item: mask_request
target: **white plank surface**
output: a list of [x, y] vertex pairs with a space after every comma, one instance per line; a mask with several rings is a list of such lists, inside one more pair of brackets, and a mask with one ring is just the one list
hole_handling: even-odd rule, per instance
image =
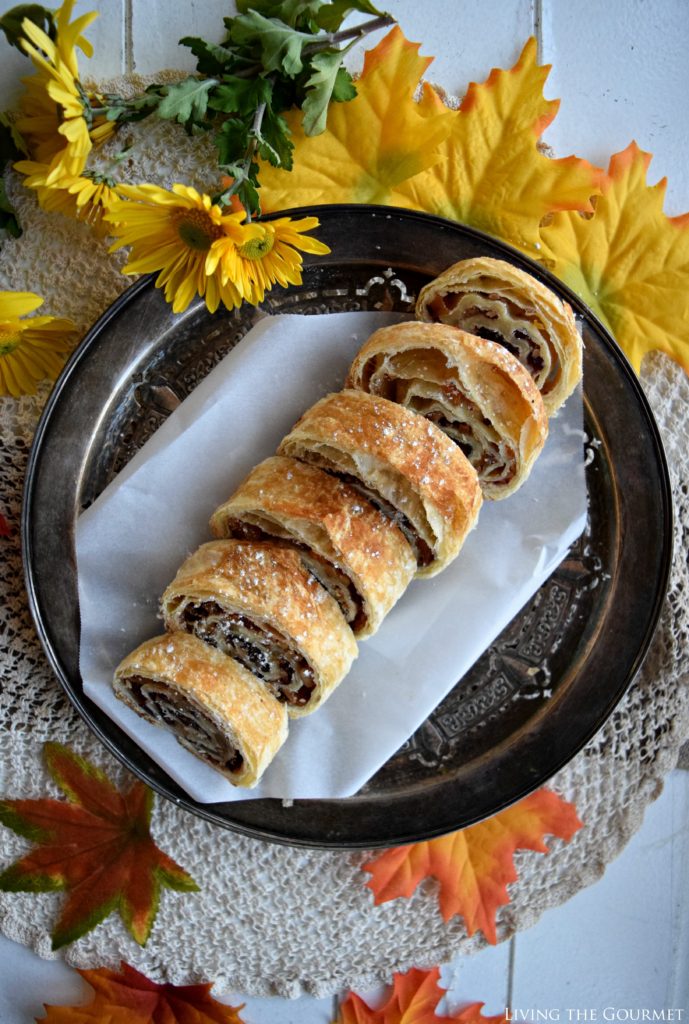
[[689, 937], [689, 775], [678, 770], [667, 777], [663, 796], [648, 808], [642, 829], [632, 839], [621, 856], [610, 864], [600, 881], [544, 915], [534, 928], [517, 935], [512, 1006], [525, 1011], [558, 1010], [565, 1021], [567, 1008], [596, 1010], [601, 1020], [606, 1008], [683, 1009], [689, 1013], [689, 959], [686, 954]]
[[[492, 66], [510, 66], [528, 36], [538, 29], [543, 59], [554, 64], [545, 95], [562, 98], [561, 110], [546, 137], [559, 155], [575, 153], [603, 165], [632, 139], [655, 154], [650, 180], [669, 175], [668, 213], [689, 210], [689, 168], [686, 148], [689, 135], [689, 0], [620, 0], [606, 4], [596, 0], [491, 0], [478, 4], [463, 0], [391, 0], [386, 6], [397, 16], [408, 38], [422, 42], [422, 53], [437, 56], [428, 76], [454, 93], [462, 93], [470, 79], [483, 80]], [[450, 1005], [482, 999], [487, 1013], [499, 1013], [511, 998], [511, 1006], [526, 1012], [565, 1010], [677, 1008], [689, 1011], [689, 774], [674, 773], [659, 801], [648, 810], [643, 827], [600, 882], [547, 914], [531, 930], [516, 937], [512, 972], [509, 945], [489, 949], [444, 968], [443, 979], [451, 988]], [[96, 48], [96, 58], [83, 69], [95, 77], [108, 77], [128, 69], [146, 73], [170, 66], [193, 69], [193, 60], [176, 42], [185, 33], [221, 38], [223, 17], [232, 7], [224, 0], [193, 0], [185, 5], [163, 0], [101, 0], [99, 19], [88, 33]], [[48, 962], [0, 937], [0, 1024], [23, 1024], [39, 1014], [43, 1002], [72, 1004], [86, 991], [78, 976], [60, 961]], [[235, 996], [234, 1001], [246, 1001], [243, 1017], [252, 1024], [324, 1024], [333, 1019], [332, 1000], [262, 1000]], [[0, 108], [10, 106], [17, 94], [17, 76], [28, 72], [28, 62], [0, 40]], [[80, 13], [94, 6], [80, 0], [76, 8]], [[13, 5], [0, 1], [0, 12]]]
[[[421, 54], [436, 57], [427, 77], [443, 83], [449, 91], [463, 93], [469, 81], [475, 78], [482, 79], [495, 64], [516, 59], [523, 43], [534, 30], [533, 8], [527, 0], [485, 0], [480, 4], [471, 4], [461, 0], [432, 0], [428, 3], [390, 0], [381, 6], [399, 20], [407, 38], [422, 43]], [[132, 31], [133, 43], [133, 70], [145, 75], [169, 67], [193, 70], [195, 61], [187, 49], [176, 44], [185, 35], [201, 35], [218, 42], [223, 34], [223, 19], [235, 6], [223, 0], [193, 0], [188, 4], [175, 4], [168, 0], [147, 0], [133, 5]], [[351, 67], [358, 68], [363, 61], [363, 46], [352, 51]], [[367, 36], [366, 49], [375, 45], [386, 32], [381, 31]], [[346, 24], [353, 24], [363, 20], [358, 15]], [[486, 25], [491, 25], [491, 33], [486, 33]]]
[[541, 24], [543, 61], [554, 64], [548, 83], [548, 95], [562, 98], [560, 110], [546, 137], [560, 157], [573, 153], [606, 168], [610, 155], [625, 148], [633, 139], [643, 149], [654, 154], [649, 174], [650, 184], [667, 175], [669, 179], [666, 212], [673, 215], [689, 211], [689, 163], [687, 156], [689, 89], [689, 3], [685, 0], [664, 0], [654, 3], [643, 0], [603, 3], [593, 0], [554, 0], [544, 3]]

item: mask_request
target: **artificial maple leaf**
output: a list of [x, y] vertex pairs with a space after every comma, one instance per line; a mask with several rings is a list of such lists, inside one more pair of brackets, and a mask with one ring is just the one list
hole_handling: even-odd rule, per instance
[[440, 148], [441, 158], [429, 169], [402, 184], [392, 193], [391, 202], [462, 222], [503, 238], [533, 255], [539, 250], [539, 222], [549, 213], [560, 210], [591, 211], [591, 195], [598, 192], [602, 172], [575, 156], [553, 160], [539, 152], [538, 139], [558, 111], [559, 100], [545, 100], [542, 91], [551, 66], [538, 66], [536, 39], [529, 38], [516, 64], [509, 70], [494, 69], [484, 84], [471, 83], [459, 109], [451, 114], [450, 131]]
[[119, 972], [105, 968], [90, 970], [79, 970], [79, 974], [95, 989], [93, 1000], [85, 1005], [76, 1007], [46, 1006], [47, 1015], [43, 1020], [48, 1024], [121, 1024], [216, 1024], [243, 1024], [238, 1011], [243, 1008], [224, 1005], [210, 996], [211, 984], [184, 986], [156, 983], [123, 962]]
[[139, 944], [145, 945], [157, 912], [161, 885], [186, 892], [199, 888], [190, 876], [155, 845], [149, 831], [153, 794], [144, 784], [136, 781], [126, 794], [120, 793], [102, 772], [58, 743], [46, 743], [44, 753], [48, 769], [68, 799], [7, 800], [0, 802], [0, 821], [37, 845], [0, 875], [0, 890], [41, 892], [67, 889], [68, 895], [52, 937], [54, 950], [77, 939], [117, 909], [130, 933]]
[[422, 75], [432, 59], [419, 57], [419, 46], [408, 41], [396, 26], [374, 49], [366, 53], [362, 73], [356, 83], [357, 95], [352, 101], [332, 104], [328, 112], [327, 130], [316, 137], [307, 137], [298, 121], [299, 113], [286, 114], [295, 147], [293, 170], [288, 172], [263, 165], [261, 171], [261, 200], [264, 210], [269, 211], [293, 206], [348, 202], [365, 203], [385, 203], [396, 185], [431, 165], [437, 157], [438, 145], [447, 134], [451, 115], [442, 105], [418, 105], [412, 98]]
[[435, 1009], [445, 993], [438, 985], [439, 968], [426, 971], [413, 968], [405, 974], [393, 974], [392, 992], [383, 1006], [376, 1010], [371, 1009], [358, 995], [351, 993], [340, 1003], [337, 1024], [449, 1024], [454, 1021], [463, 1024], [495, 1024], [506, 1019], [504, 1015], [488, 1017], [481, 1015], [482, 1003], [473, 1003], [452, 1016], [436, 1016]]
[[689, 213], [669, 219], [663, 212], [666, 178], [651, 187], [645, 183], [651, 156], [632, 142], [624, 151], [613, 156], [592, 217], [561, 213], [554, 216], [551, 223], [542, 229], [543, 254], [548, 266], [588, 304], [614, 335], [638, 373], [644, 353], [659, 349], [674, 359], [689, 373], [689, 338], [686, 331], [689, 318]]
[[480, 928], [490, 943], [496, 943], [495, 915], [499, 906], [509, 902], [507, 884], [517, 880], [512, 854], [519, 848], [548, 853], [542, 836], [549, 834], [568, 840], [581, 826], [574, 807], [549, 790], [540, 789], [515, 805], [474, 826], [434, 839], [407, 846], [392, 848], [362, 865], [373, 876], [366, 884], [374, 891], [376, 905], [400, 897], [410, 897], [424, 877], [433, 877], [440, 883], [439, 898], [441, 912], [445, 920], [457, 914], [463, 917], [469, 936]]

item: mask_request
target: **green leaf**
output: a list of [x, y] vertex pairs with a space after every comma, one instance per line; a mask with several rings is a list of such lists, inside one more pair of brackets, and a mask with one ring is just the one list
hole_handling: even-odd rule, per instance
[[164, 119], [175, 120], [182, 124], [189, 125], [200, 122], [205, 116], [208, 104], [209, 92], [218, 82], [214, 79], [199, 79], [195, 77], [189, 77], [181, 82], [165, 87], [165, 94], [158, 106], [158, 115]]
[[247, 13], [252, 9], [265, 16], [275, 18], [282, 21], [293, 28], [315, 34], [320, 30], [317, 19], [321, 8], [326, 4], [327, 0], [261, 0], [254, 2], [241, 0], [237, 5], [239, 13]]
[[303, 70], [302, 51], [305, 45], [314, 43], [314, 38], [312, 34], [297, 31], [277, 19], [267, 18], [253, 10], [232, 19], [230, 33], [232, 41], [241, 46], [256, 47], [260, 53], [260, 61], [265, 72], [282, 71], [292, 78]]
[[290, 131], [287, 122], [281, 115], [274, 112], [270, 108], [266, 108], [260, 131], [257, 136], [259, 157], [268, 161], [274, 166], [288, 170], [292, 169], [292, 152], [294, 147], [290, 139]]
[[[260, 213], [260, 202], [257, 188], [255, 182], [257, 178], [256, 176], [255, 181], [247, 178], [242, 183], [237, 191], [238, 198], [244, 207], [253, 215]], [[257, 164], [252, 166], [257, 167]]]
[[357, 94], [357, 90], [351, 75], [346, 68], [342, 67], [338, 71], [331, 99], [334, 102], [348, 102], [355, 98]]
[[364, 13], [375, 17], [383, 16], [385, 12], [381, 12], [368, 0], [334, 0], [322, 7], [316, 18], [318, 26], [328, 32], [333, 32], [338, 29], [347, 15], [352, 12]]
[[57, 32], [52, 12], [37, 4], [23, 4], [10, 9], [0, 19], [0, 26], [10, 44], [24, 53], [20, 43], [21, 39], [26, 38], [22, 29], [24, 19], [30, 20], [46, 33], [52, 40], [56, 40]]
[[0, 112], [0, 171], [6, 163], [19, 159], [23, 155], [28, 155], [28, 150], [21, 135], [5, 113]]
[[200, 74], [210, 76], [218, 76], [224, 73], [235, 61], [235, 54], [234, 50], [208, 42], [202, 38], [186, 36], [179, 40], [179, 44], [190, 48], [193, 54], [197, 59], [197, 70]]
[[214, 136], [214, 143], [218, 150], [220, 164], [226, 166], [235, 164], [243, 158], [249, 143], [249, 130], [245, 122], [237, 118], [228, 118]]
[[[306, 83], [306, 94], [302, 107], [304, 115], [303, 126], [306, 136], [318, 135], [325, 130], [327, 118], [327, 110], [338, 81], [338, 76], [344, 55], [354, 43], [347, 47], [341, 50], [324, 50], [313, 55], [310, 62], [312, 73]], [[351, 95], [341, 97], [352, 99], [357, 94], [352, 85]], [[339, 84], [340, 92], [344, 89], [345, 83], [341, 80]]]
[[236, 114], [253, 117], [256, 108], [262, 103], [270, 104], [272, 95], [273, 83], [268, 79], [261, 77], [251, 79], [226, 75], [212, 93], [208, 104], [211, 109], [230, 114]]
[[0, 112], [0, 238], [9, 235], [16, 238], [21, 236], [22, 230], [15, 211], [7, 194], [4, 178], [4, 173], [6, 166], [27, 152], [22, 137], [4, 113]]

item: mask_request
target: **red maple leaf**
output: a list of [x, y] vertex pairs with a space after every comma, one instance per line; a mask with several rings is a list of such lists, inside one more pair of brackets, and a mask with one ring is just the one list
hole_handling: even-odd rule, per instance
[[0, 537], [9, 538], [12, 534], [12, 529], [10, 525], [4, 515], [0, 514]]
[[123, 962], [119, 972], [105, 968], [79, 971], [80, 975], [94, 988], [94, 997], [90, 1003], [78, 1007], [46, 1006], [47, 1016], [42, 1020], [47, 1024], [159, 1024], [244, 1024], [238, 1012], [242, 1007], [234, 1007], [221, 1004], [210, 995], [211, 984], [183, 986], [156, 983]]
[[451, 1016], [437, 1016], [434, 1011], [445, 992], [438, 986], [439, 968], [423, 971], [415, 968], [404, 974], [394, 974], [391, 993], [383, 1006], [376, 1010], [372, 1009], [356, 994], [350, 993], [340, 1005], [337, 1024], [452, 1024], [496, 1024], [505, 1020], [504, 1014], [488, 1017], [481, 1014], [483, 1003], [472, 1003]]
[[518, 880], [512, 855], [518, 848], [548, 853], [543, 837], [549, 834], [568, 840], [582, 825], [577, 816], [574, 806], [547, 789], [540, 789], [515, 805], [476, 825], [429, 841], [388, 849], [362, 866], [372, 877], [367, 883], [374, 893], [376, 905], [398, 897], [410, 897], [424, 877], [433, 877], [440, 883], [439, 896], [440, 907], [445, 921], [456, 914], [463, 917], [469, 935], [481, 928], [489, 942], [496, 943], [495, 917], [498, 907], [509, 902], [507, 884]]
[[139, 781], [125, 793], [120, 793], [100, 770], [58, 743], [45, 743], [44, 754], [50, 773], [68, 799], [7, 800], [0, 802], [0, 821], [37, 845], [0, 875], [0, 890], [37, 892], [66, 890], [68, 895], [52, 937], [54, 950], [82, 936], [117, 909], [132, 937], [143, 946], [146, 942], [156, 915], [161, 886], [188, 892], [199, 888], [190, 876], [155, 845], [149, 831], [153, 792]]

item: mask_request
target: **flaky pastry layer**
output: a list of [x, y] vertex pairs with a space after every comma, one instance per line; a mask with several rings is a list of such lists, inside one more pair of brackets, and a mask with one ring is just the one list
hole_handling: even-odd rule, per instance
[[525, 480], [547, 437], [548, 421], [541, 395], [529, 373], [519, 361], [501, 345], [472, 335], [446, 324], [412, 321], [380, 328], [368, 339], [352, 363], [346, 385], [397, 402], [429, 418], [457, 443], [477, 471], [484, 497], [500, 499], [514, 492]]
[[211, 531], [218, 537], [280, 540], [297, 546], [307, 567], [337, 601], [356, 637], [367, 637], [375, 632], [388, 612], [404, 592], [415, 572], [416, 563], [409, 545], [400, 531], [383, 515], [350, 486], [320, 469], [284, 456], [274, 456], [255, 467], [230, 498], [217, 509], [211, 519]]
[[285, 709], [250, 672], [237, 662], [189, 634], [180, 632], [157, 637], [142, 644], [122, 661], [116, 670], [113, 685], [116, 696], [142, 717], [173, 732], [181, 745], [227, 777], [234, 785], [249, 788], [255, 785], [287, 737], [287, 715]]
[[262, 679], [270, 691], [285, 704], [291, 718], [314, 712], [346, 675], [357, 652], [357, 644], [336, 602], [305, 567], [299, 550], [266, 541], [223, 539], [204, 544], [182, 564], [173, 582], [165, 589], [161, 604], [166, 630], [191, 632], [241, 661], [249, 670]]
[[459, 552], [469, 530], [474, 526], [482, 500], [477, 474], [459, 448], [434, 424], [414, 412], [383, 398], [378, 398], [357, 390], [347, 389], [325, 397], [306, 412], [279, 446], [279, 454], [291, 456], [334, 473], [356, 488], [381, 509], [398, 525], [413, 548], [417, 559], [417, 575], [431, 576], [443, 569]]
[[504, 261], [486, 257], [480, 257], [457, 262], [420, 290], [415, 313], [420, 320], [442, 322], [505, 345], [528, 370], [541, 392], [548, 415], [552, 415], [574, 390], [582, 375], [582, 344], [571, 307], [533, 276]]

